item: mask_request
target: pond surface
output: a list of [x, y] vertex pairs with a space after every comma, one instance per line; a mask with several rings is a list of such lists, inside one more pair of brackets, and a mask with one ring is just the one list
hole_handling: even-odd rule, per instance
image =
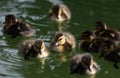
[[[28, 38], [23, 37], [11, 38], [7, 35], [4, 35], [2, 31], [3, 21], [4, 23], [4, 18], [6, 14], [12, 14], [16, 15], [19, 19], [27, 22], [31, 24], [36, 31], [36, 32], [33, 37], [29, 37], [32, 38], [40, 38], [44, 40], [46, 45], [49, 46], [51, 39], [54, 35], [55, 32], [58, 31], [58, 27], [56, 23], [51, 22], [47, 17], [47, 14], [52, 4], [58, 2], [66, 4], [70, 9], [72, 13], [72, 17], [70, 21], [64, 30], [65, 31], [71, 32], [74, 36], [79, 36], [81, 32], [85, 30], [86, 29], [93, 29], [95, 25], [95, 22], [99, 20], [104, 20], [109, 26], [114, 28], [120, 31], [120, 0], [0, 0], [0, 78], [91, 78], [90, 76], [85, 76], [77, 74], [73, 75], [69, 75], [69, 61], [71, 57], [72, 56], [79, 53], [86, 53], [76, 48], [76, 51], [69, 53], [60, 54], [54, 53], [51, 52], [49, 56], [46, 60], [44, 67], [41, 65], [39, 60], [34, 58], [29, 61], [25, 61], [19, 50], [20, 49], [19, 47], [20, 43]], [[97, 54], [92, 53], [94, 54], [92, 54], [95, 60], [100, 66], [100, 71], [93, 77], [92, 78], [119, 78], [120, 74], [120, 69], [116, 69], [113, 67], [113, 63], [98, 58], [98, 54]]]

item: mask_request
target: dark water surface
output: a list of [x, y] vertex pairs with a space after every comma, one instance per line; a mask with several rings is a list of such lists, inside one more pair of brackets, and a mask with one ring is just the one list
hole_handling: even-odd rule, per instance
[[52, 4], [57, 2], [64, 3], [69, 7], [72, 13], [72, 17], [70, 22], [67, 25], [65, 31], [69, 31], [70, 32], [74, 35], [76, 36], [80, 35], [81, 32], [86, 29], [93, 29], [96, 21], [99, 20], [104, 20], [109, 26], [114, 28], [120, 31], [120, 0], [0, 0], [0, 78], [120, 78], [120, 69], [116, 69], [113, 67], [113, 63], [98, 58], [98, 54], [93, 54], [95, 60], [100, 66], [101, 70], [93, 77], [78, 75], [79, 74], [71, 75], [69, 73], [69, 60], [72, 55], [79, 53], [83, 53], [83, 51], [77, 50], [72, 53], [72, 51], [70, 54], [66, 53], [67, 54], [62, 54], [50, 53], [50, 55], [47, 59], [43, 69], [38, 59], [32, 59], [29, 61], [24, 61], [23, 57], [20, 53], [19, 48], [20, 43], [24, 40], [29, 38], [22, 37], [18, 37], [14, 39], [12, 39], [8, 36], [3, 34], [2, 29], [3, 24], [5, 15], [8, 14], [13, 14], [17, 16], [18, 18], [31, 24], [36, 31], [36, 32], [32, 38], [40, 38], [44, 40], [46, 45], [49, 46], [49, 43], [55, 32], [58, 31], [58, 27], [56, 23], [52, 23], [47, 17], [47, 14]]

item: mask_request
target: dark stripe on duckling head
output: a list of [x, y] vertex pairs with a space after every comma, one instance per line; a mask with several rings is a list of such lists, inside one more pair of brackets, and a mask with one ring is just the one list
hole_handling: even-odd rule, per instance
[[89, 71], [91, 71], [90, 64], [91, 66], [92, 56], [88, 54], [88, 55], [83, 56], [81, 63], [81, 64], [85, 69], [89, 69]]
[[41, 49], [41, 45], [42, 47], [43, 41], [41, 40], [36, 40], [34, 44], [34, 47], [35, 51], [40, 52], [38, 53], [42, 54]]
[[55, 37], [55, 41], [57, 42], [62, 35], [63, 37], [63, 33], [57, 33]]
[[52, 11], [56, 16], [58, 19], [58, 15], [60, 7], [58, 4], [55, 4], [54, 6], [53, 4]]

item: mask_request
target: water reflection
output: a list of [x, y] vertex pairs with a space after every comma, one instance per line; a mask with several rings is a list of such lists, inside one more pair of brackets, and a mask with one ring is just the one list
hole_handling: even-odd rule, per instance
[[60, 0], [48, 0], [49, 2], [54, 3], [64, 3]]
[[21, 61], [20, 58], [17, 53], [18, 51], [19, 50], [9, 48], [5, 47], [7, 48], [2, 47], [4, 48], [0, 48], [1, 50], [0, 58], [1, 56], [0, 61], [0, 72], [1, 70], [0, 75], [2, 77], [7, 77], [12, 78], [13, 76], [13, 78], [18, 76], [22, 78], [22, 74], [21, 76], [16, 70], [20, 69], [18, 68], [21, 67], [21, 63], [20, 65]]

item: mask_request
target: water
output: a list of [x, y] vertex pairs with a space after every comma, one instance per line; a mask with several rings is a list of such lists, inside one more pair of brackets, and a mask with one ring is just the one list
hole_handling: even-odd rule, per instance
[[[29, 38], [19, 37], [12, 39], [8, 36], [3, 34], [2, 29], [2, 24], [4, 21], [4, 16], [7, 14], [13, 14], [17, 16], [18, 18], [31, 24], [36, 31], [33, 38], [40, 38], [44, 40], [46, 45], [49, 46], [49, 43], [55, 32], [58, 31], [57, 24], [52, 22], [46, 17], [50, 7], [51, 7], [52, 3], [58, 3], [56, 2], [64, 3], [69, 7], [72, 13], [72, 17], [71, 20], [67, 26], [68, 27], [64, 30], [70, 32], [74, 35], [76, 36], [80, 35], [81, 32], [86, 29], [93, 29], [96, 21], [99, 20], [104, 20], [109, 26], [114, 28], [118, 30], [120, 29], [120, 20], [119, 22], [120, 16], [120, 11], [119, 0], [74, 0], [76, 1], [70, 0], [0, 0], [0, 50], [0, 78], [90, 78], [92, 77], [87, 76], [83, 76], [78, 74], [72, 75], [69, 74], [69, 60], [72, 55], [79, 53], [83, 53], [83, 51], [79, 51], [79, 50], [69, 54], [68, 53], [64, 54], [62, 54], [50, 53], [50, 55], [46, 60], [46, 62], [43, 70], [43, 65], [40, 64], [40, 60], [36, 59], [31, 59], [30, 61], [26, 61], [24, 60], [22, 55], [20, 52], [19, 46], [22, 41]], [[119, 68], [118, 70], [113, 67], [113, 63], [98, 58], [98, 54], [93, 54], [95, 60], [100, 66], [101, 70], [93, 77], [92, 78], [111, 78], [116, 77], [114, 78], [119, 78], [119, 74], [120, 72]]]

